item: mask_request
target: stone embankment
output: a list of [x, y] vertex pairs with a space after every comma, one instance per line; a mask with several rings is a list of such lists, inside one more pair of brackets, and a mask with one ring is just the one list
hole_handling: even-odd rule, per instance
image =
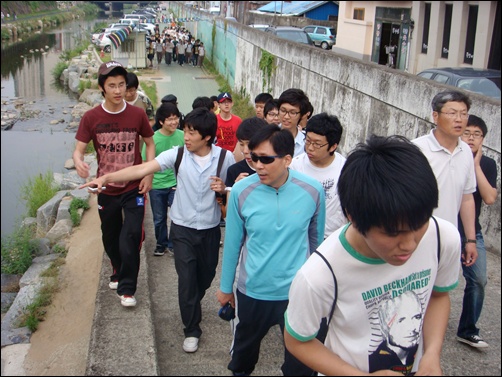
[[[62, 254], [58, 251], [67, 249], [66, 242], [73, 230], [73, 223], [69, 211], [72, 200], [76, 198], [88, 201], [90, 195], [86, 189], [77, 189], [85, 180], [77, 176], [72, 160], [68, 160], [65, 167], [71, 171], [67, 173], [54, 173], [55, 183], [60, 189], [53, 198], [38, 209], [36, 218], [25, 218], [20, 226], [25, 227], [36, 226], [36, 233], [44, 236], [32, 240], [35, 258], [27, 271], [22, 275], [15, 275], [1, 274], [1, 305], [2, 313], [7, 312], [2, 316], [1, 327], [1, 347], [13, 344], [29, 343], [31, 332], [27, 327], [19, 327], [20, 321], [26, 311], [26, 307], [34, 301], [45, 280], [50, 278], [43, 277], [43, 273], [50, 267], [53, 261], [59, 258]], [[86, 155], [85, 160], [91, 167], [91, 176], [95, 176], [97, 169], [97, 163], [94, 155]], [[83, 215], [83, 209], [79, 209], [79, 217]]]

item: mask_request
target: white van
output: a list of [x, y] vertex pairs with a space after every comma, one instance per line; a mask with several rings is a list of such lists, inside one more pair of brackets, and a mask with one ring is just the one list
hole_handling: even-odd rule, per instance
[[138, 20], [142, 20], [139, 22], [147, 22], [148, 20], [148, 19], [145, 15], [141, 14], [128, 14], [124, 15], [123, 19], [129, 19]]

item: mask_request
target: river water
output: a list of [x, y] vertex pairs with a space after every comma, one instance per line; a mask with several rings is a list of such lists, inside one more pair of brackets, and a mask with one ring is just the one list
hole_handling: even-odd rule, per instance
[[[21, 187], [39, 174], [45, 175], [48, 171], [64, 173], [64, 162], [71, 158], [74, 145], [74, 133], [64, 132], [71, 118], [71, 108], [78, 103], [78, 96], [66, 90], [59, 82], [55, 82], [51, 72], [58, 62], [61, 51], [71, 50], [82, 40], [90, 40], [90, 36], [96, 24], [103, 20], [95, 19], [91, 20], [79, 20], [66, 23], [60, 27], [34, 34], [14, 43], [1, 43], [1, 90], [2, 112], [15, 108], [15, 100], [19, 99], [28, 103], [22, 107], [41, 111], [38, 115], [29, 119], [16, 122], [10, 130], [1, 130], [1, 233], [2, 237], [11, 233], [19, 224], [26, 213], [25, 201], [21, 197]], [[49, 124], [53, 120], [65, 120], [57, 125]]]

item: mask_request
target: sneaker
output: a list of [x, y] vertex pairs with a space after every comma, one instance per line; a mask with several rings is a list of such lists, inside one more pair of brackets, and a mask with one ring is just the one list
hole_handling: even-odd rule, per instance
[[120, 297], [122, 306], [127, 307], [131, 307], [136, 306], [136, 302], [137, 304], [135, 297], [130, 295], [121, 295]]
[[198, 347], [199, 338], [193, 337], [186, 337], [183, 344], [183, 350], [188, 353], [192, 353], [197, 351]]
[[165, 253], [165, 247], [157, 245], [156, 249], [154, 251], [154, 256], [163, 256]]
[[174, 253], [173, 249], [168, 247], [166, 250], [167, 255], [171, 257], [174, 257]]
[[471, 336], [465, 337], [457, 336], [457, 340], [464, 343], [476, 348], [486, 348], [490, 346], [478, 335], [473, 335]]
[[110, 281], [109, 284], [109, 288], [112, 290], [117, 290], [118, 286], [118, 281]]

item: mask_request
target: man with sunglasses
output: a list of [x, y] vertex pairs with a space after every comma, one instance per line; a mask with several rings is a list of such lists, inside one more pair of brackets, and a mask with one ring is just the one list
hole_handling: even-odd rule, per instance
[[[222, 306], [230, 302], [233, 307], [237, 304], [238, 323], [235, 330], [232, 357], [228, 367], [235, 375], [251, 375], [258, 360], [261, 341], [271, 327], [278, 324], [284, 330], [284, 315], [288, 302], [289, 287], [297, 271], [323, 240], [325, 223], [325, 195], [322, 186], [314, 179], [289, 168], [294, 152], [294, 141], [292, 133], [275, 125], [262, 125], [250, 139], [249, 148], [256, 173], [235, 183], [229, 197], [220, 289], [217, 293], [217, 299]], [[286, 350], [282, 370], [285, 375], [310, 375], [312, 371], [302, 364]], [[237, 274], [236, 298], [233, 292], [233, 285]], [[236, 274], [238, 262], [240, 270]]]
[[342, 136], [343, 128], [338, 118], [325, 113], [321, 113], [314, 116], [309, 120], [306, 127], [305, 146], [305, 153], [293, 158], [290, 168], [298, 171], [314, 178], [323, 186], [325, 194], [326, 206], [326, 224], [324, 237], [326, 238], [337, 229], [347, 223], [347, 219], [343, 213], [339, 200], [337, 186], [340, 174], [346, 159], [336, 151]]
[[[482, 153], [482, 147], [483, 141], [488, 131], [485, 122], [480, 118], [474, 115], [469, 115], [466, 129], [460, 138], [469, 146], [473, 156], [477, 186], [474, 193], [475, 211], [476, 246], [478, 253], [478, 257], [475, 263], [469, 267], [462, 265], [463, 274], [466, 282], [464, 293], [462, 310], [457, 331], [457, 340], [476, 348], [485, 348], [489, 346], [479, 335], [479, 328], [475, 327], [481, 313], [484, 299], [484, 292], [487, 281], [486, 249], [479, 219], [482, 203], [489, 205], [493, 204], [497, 198], [496, 182], [497, 178], [497, 169], [495, 161]], [[464, 245], [466, 240], [462, 220], [458, 217], [459, 229]]]
[[300, 125], [302, 118], [306, 117], [311, 108], [311, 105], [308, 96], [301, 89], [291, 88], [284, 91], [280, 96], [278, 100], [279, 109], [280, 127], [291, 132], [294, 138], [295, 143], [294, 148], [294, 157], [304, 153], [304, 138], [305, 136]]

